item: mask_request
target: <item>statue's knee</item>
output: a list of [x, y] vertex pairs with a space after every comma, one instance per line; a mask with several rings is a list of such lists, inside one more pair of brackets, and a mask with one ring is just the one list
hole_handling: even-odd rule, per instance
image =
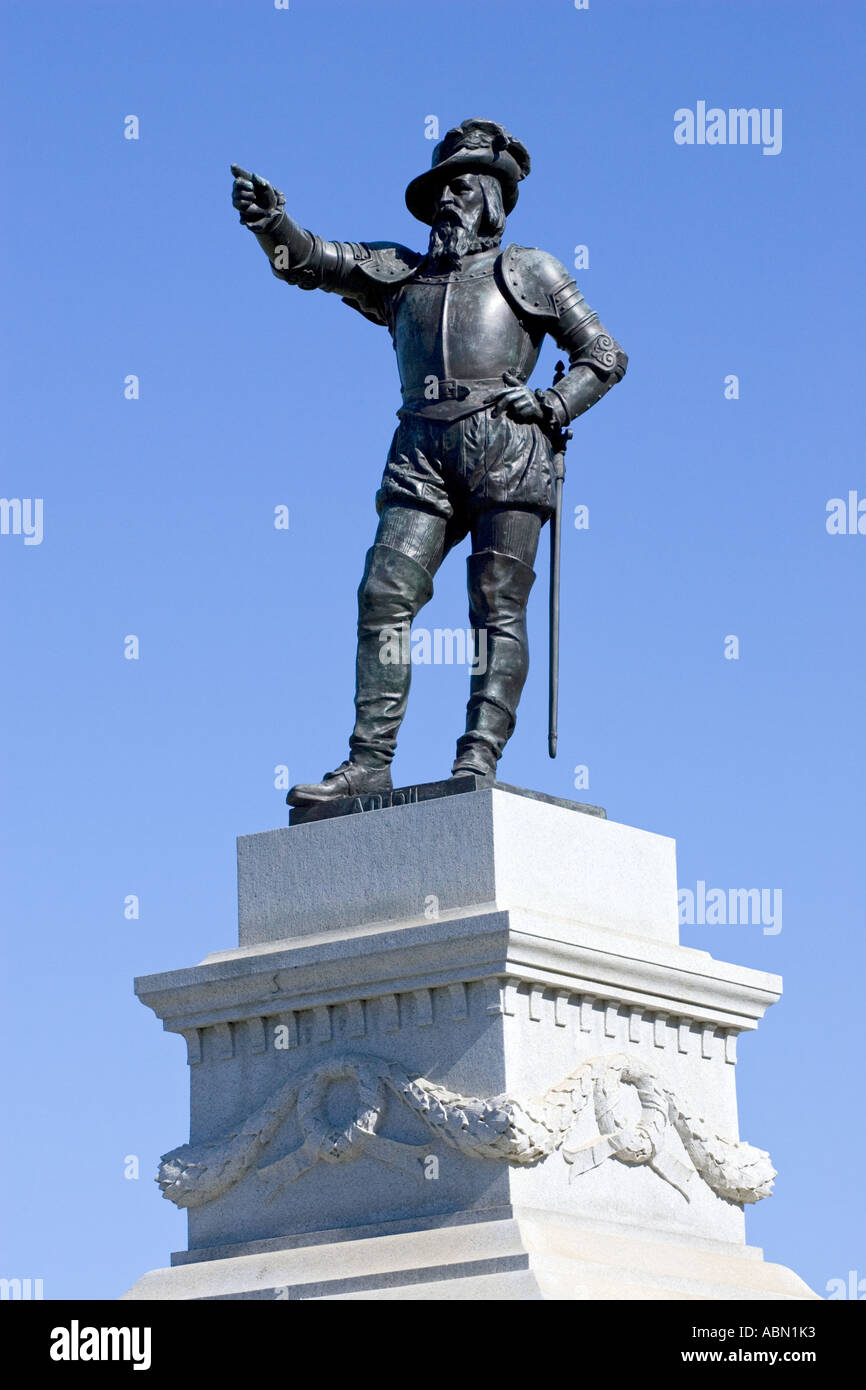
[[433, 578], [417, 561], [388, 546], [376, 544], [368, 553], [365, 569], [358, 592], [359, 622], [366, 624], [411, 619], [433, 594]]
[[467, 563], [467, 583], [471, 611], [487, 618], [506, 617], [513, 621], [525, 616], [526, 605], [535, 577], [534, 570], [515, 557], [492, 551], [481, 551], [469, 555]]

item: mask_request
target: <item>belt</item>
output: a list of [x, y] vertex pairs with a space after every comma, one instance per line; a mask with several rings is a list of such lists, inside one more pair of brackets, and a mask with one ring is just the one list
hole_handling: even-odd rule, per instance
[[490, 394], [498, 388], [502, 389], [506, 387], [503, 375], [494, 378], [466, 380], [448, 379], [436, 379], [436, 394], [430, 394], [432, 383], [424, 390], [404, 390], [402, 394], [405, 408], [412, 410], [429, 406], [438, 401], [463, 401], [471, 397], [477, 401], [480, 396]]

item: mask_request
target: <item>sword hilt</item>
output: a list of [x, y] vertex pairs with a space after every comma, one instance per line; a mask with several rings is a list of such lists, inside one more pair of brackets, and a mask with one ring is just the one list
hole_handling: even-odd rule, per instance
[[[573, 431], [569, 428], [554, 423], [550, 432], [550, 436], [554, 452], [554, 477], [558, 480], [563, 479], [565, 474], [564, 456], [568, 442], [573, 438]], [[553, 383], [554, 388], [566, 375], [564, 362], [560, 359], [555, 365]]]
[[573, 437], [573, 431], [569, 428], [562, 430], [558, 430], [552, 439], [554, 451], [553, 460], [553, 473], [555, 481], [563, 481], [565, 476], [565, 453], [568, 441]]

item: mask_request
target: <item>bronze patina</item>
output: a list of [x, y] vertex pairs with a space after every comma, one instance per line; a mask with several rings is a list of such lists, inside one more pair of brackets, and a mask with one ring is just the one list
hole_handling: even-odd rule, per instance
[[[492, 778], [511, 733], [528, 668], [526, 613], [541, 527], [552, 519], [554, 575], [558, 562], [558, 508], [567, 425], [597, 402], [625, 373], [627, 357], [587, 303], [565, 266], [546, 251], [501, 243], [506, 221], [531, 166], [525, 146], [494, 121], [470, 118], [448, 132], [433, 151], [432, 166], [408, 185], [405, 202], [414, 216], [432, 228], [424, 255], [392, 242], [330, 242], [302, 228], [286, 213], [284, 196], [267, 181], [234, 165], [233, 205], [268, 257], [275, 276], [291, 285], [335, 293], [372, 323], [388, 328], [394, 343], [402, 391], [402, 406], [376, 501], [379, 523], [358, 590], [355, 720], [348, 759], [318, 783], [294, 786], [286, 798], [294, 807], [311, 807], [340, 798], [392, 791], [391, 764], [408, 699], [411, 661], [381, 661], [382, 633], [409, 625], [432, 595], [434, 577], [449, 549], [470, 534], [468, 566], [469, 617], [472, 630], [486, 632], [486, 662], [471, 673], [465, 730], [459, 737], [451, 776]], [[550, 389], [534, 390], [527, 385], [547, 333], [568, 358]], [[551, 753], [555, 752], [555, 677], [551, 701]], [[555, 583], [551, 603], [552, 633], [559, 621]]]

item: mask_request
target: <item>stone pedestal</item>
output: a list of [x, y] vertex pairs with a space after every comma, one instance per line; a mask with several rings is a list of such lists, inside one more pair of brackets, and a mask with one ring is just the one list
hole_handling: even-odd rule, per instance
[[565, 803], [496, 786], [349, 814], [239, 839], [239, 946], [210, 955], [197, 967], [138, 979], [138, 996], [188, 1042], [191, 1084], [190, 1143], [165, 1156], [159, 1175], [164, 1194], [189, 1210], [189, 1249], [138, 1281], [126, 1298], [811, 1298], [807, 1285], [745, 1244], [743, 1207], [769, 1195], [774, 1174], [768, 1156], [737, 1137], [736, 1038], [754, 1027], [781, 992], [778, 977], [723, 963], [677, 942], [675, 843]]

